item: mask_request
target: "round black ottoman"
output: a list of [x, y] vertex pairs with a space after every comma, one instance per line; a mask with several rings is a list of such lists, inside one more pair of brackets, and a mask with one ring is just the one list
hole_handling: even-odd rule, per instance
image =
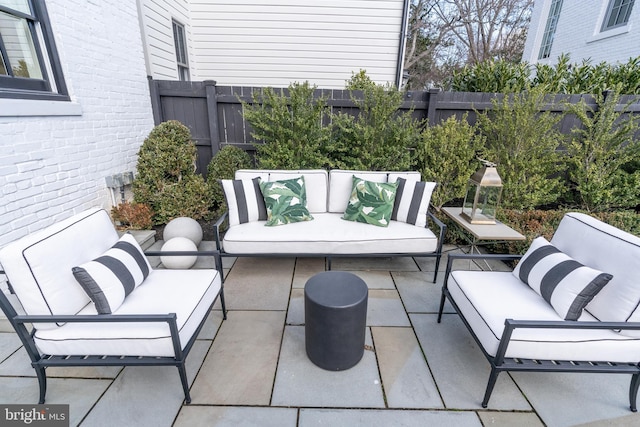
[[315, 275], [306, 282], [304, 290], [305, 302], [305, 340], [306, 352], [311, 362], [324, 369], [334, 371], [346, 370], [357, 364], [363, 356], [365, 339], [368, 290], [366, 283], [360, 278], [352, 273], [335, 271], [327, 271]]

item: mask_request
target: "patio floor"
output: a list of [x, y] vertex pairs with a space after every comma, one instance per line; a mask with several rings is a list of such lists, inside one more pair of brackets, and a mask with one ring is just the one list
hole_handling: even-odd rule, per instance
[[[187, 361], [193, 404], [185, 406], [177, 369], [162, 367], [49, 368], [47, 403], [70, 403], [70, 425], [97, 426], [254, 426], [303, 427], [319, 425], [340, 426], [579, 426], [640, 426], [640, 415], [628, 411], [628, 375], [519, 373], [501, 373], [487, 409], [479, 407], [489, 373], [489, 364], [450, 305], [440, 325], [436, 321], [443, 271], [435, 284], [431, 283], [434, 261], [407, 258], [365, 259], [334, 259], [332, 269], [351, 271], [362, 277], [369, 286], [366, 346], [363, 358], [355, 367], [338, 373], [319, 369], [307, 359], [304, 344], [303, 286], [308, 278], [324, 269], [324, 259], [298, 258], [225, 258], [225, 292], [229, 318], [223, 322], [218, 302]], [[5, 320], [0, 320], [0, 403], [37, 403], [38, 382], [16, 335]]]

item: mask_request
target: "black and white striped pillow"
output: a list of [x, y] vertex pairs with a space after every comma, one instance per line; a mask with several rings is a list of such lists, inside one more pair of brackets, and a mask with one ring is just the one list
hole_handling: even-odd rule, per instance
[[541, 236], [534, 240], [526, 253], [512, 273], [544, 298], [564, 320], [578, 320], [587, 304], [593, 299], [612, 278], [613, 276], [583, 265], [562, 252]]
[[99, 314], [109, 314], [116, 310], [123, 302], [126, 296], [130, 294], [136, 287], [140, 285], [149, 274], [151, 267], [138, 243], [131, 234], [124, 234], [114, 245], [101, 256], [91, 261], [72, 268], [73, 275], [94, 303]]
[[423, 182], [409, 181], [403, 178], [397, 178], [398, 185], [393, 209], [391, 219], [415, 225], [421, 227], [426, 227], [426, 218], [432, 192], [436, 184], [435, 182]]
[[259, 186], [260, 178], [258, 177], [250, 180], [246, 179], [238, 180], [220, 180], [223, 187], [228, 208], [230, 226], [241, 224], [254, 221], [267, 220], [267, 212], [263, 196]]

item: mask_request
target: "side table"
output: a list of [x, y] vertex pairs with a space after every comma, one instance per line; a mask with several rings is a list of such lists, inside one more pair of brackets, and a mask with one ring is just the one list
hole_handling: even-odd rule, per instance
[[487, 245], [485, 244], [498, 243], [508, 241], [522, 241], [526, 239], [525, 236], [503, 223], [496, 221], [496, 224], [471, 224], [466, 219], [461, 216], [462, 207], [443, 207], [442, 210], [446, 216], [452, 220], [463, 232], [470, 244], [469, 254], [475, 252], [480, 253], [478, 247], [480, 244]]

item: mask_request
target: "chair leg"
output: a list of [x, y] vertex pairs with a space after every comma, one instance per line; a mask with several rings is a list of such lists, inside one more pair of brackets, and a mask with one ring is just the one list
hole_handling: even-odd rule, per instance
[[638, 392], [640, 385], [640, 373], [632, 374], [632, 379], [631, 379], [629, 392], [630, 406], [630, 410], [633, 412], [637, 412], [637, 408], [636, 404]]
[[39, 404], [44, 404], [47, 386], [47, 382], [45, 368], [41, 366], [37, 366], [39, 367], [34, 367], [37, 377], [39, 385]]
[[500, 371], [499, 371], [492, 367], [492, 368], [485, 393], [481, 406], [484, 408], [487, 408], [489, 400], [498, 377]]
[[219, 296], [220, 298], [221, 305], [223, 317], [223, 321], [227, 319], [227, 313], [224, 295], [224, 292], [221, 292]]
[[191, 403], [191, 399], [188, 382], [184, 361], [179, 365], [177, 366], [179, 371], [180, 377], [184, 392], [186, 405]]
[[437, 322], [438, 323], [442, 322], [441, 321], [442, 316], [445, 303], [446, 299], [446, 296], [444, 292], [442, 292], [440, 304], [438, 313]]

